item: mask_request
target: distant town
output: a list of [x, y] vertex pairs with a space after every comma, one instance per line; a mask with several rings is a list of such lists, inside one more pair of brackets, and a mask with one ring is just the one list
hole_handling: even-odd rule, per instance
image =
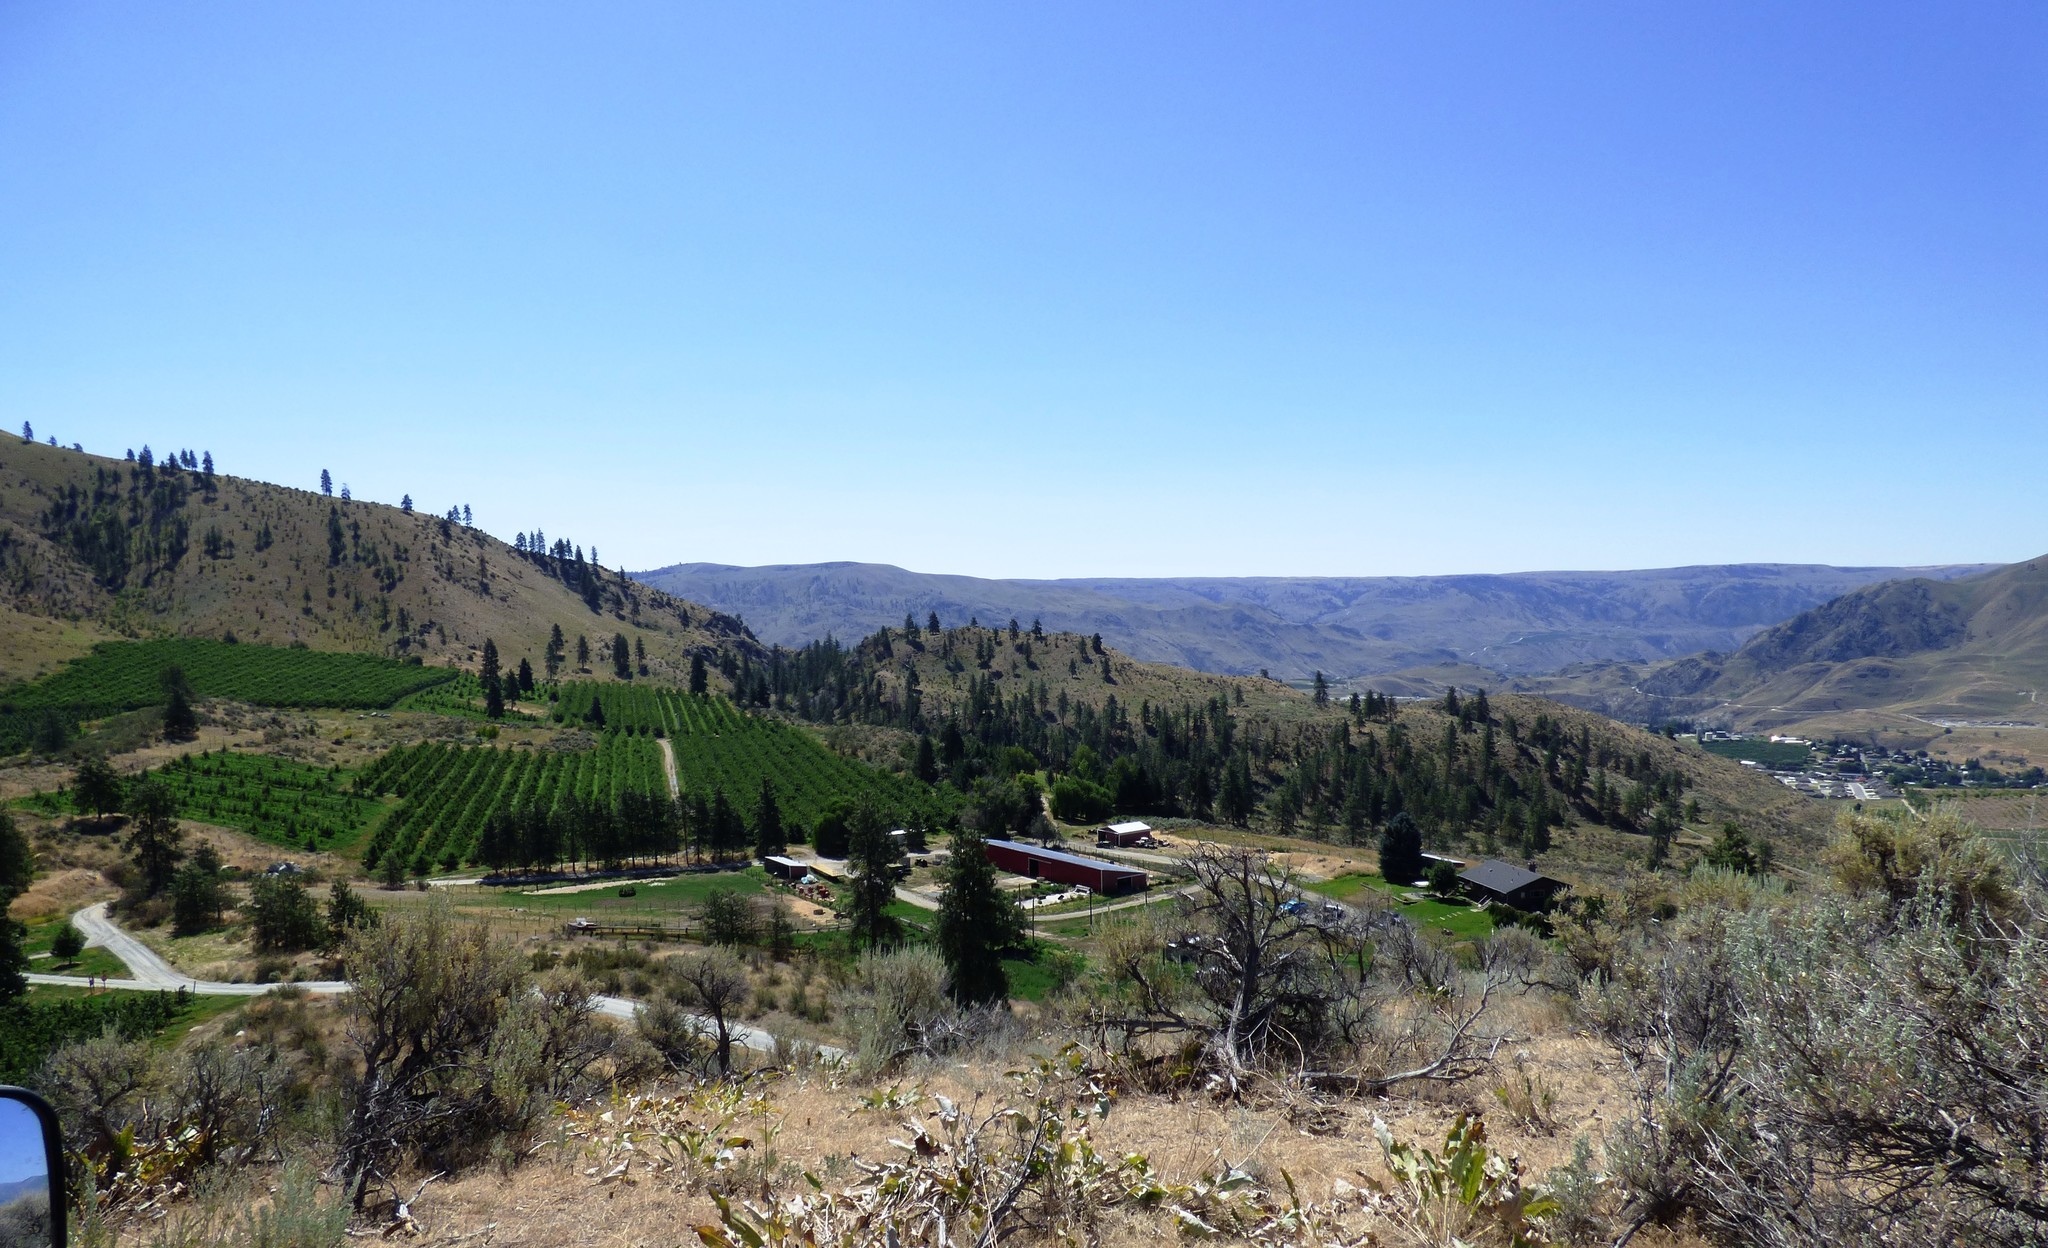
[[1821, 742], [1790, 735], [1749, 735], [1704, 729], [1693, 735], [1703, 748], [1769, 774], [1789, 788], [1815, 798], [1866, 801], [1897, 799], [1905, 788], [1956, 788], [2027, 789], [2048, 787], [2048, 772], [2037, 766], [2009, 772], [1986, 766], [1977, 758], [1968, 758], [1960, 765], [1932, 756], [1926, 751], [1891, 750], [1843, 740]]

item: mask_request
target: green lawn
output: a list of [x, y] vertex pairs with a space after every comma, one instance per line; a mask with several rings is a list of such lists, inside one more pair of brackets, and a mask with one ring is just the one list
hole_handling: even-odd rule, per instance
[[[94, 947], [85, 949], [76, 962], [59, 962], [54, 958], [33, 958], [26, 970], [35, 973], [126, 978], [128, 973], [125, 964], [104, 949]], [[66, 921], [60, 917], [27, 925], [24, 951], [31, 955], [49, 952], [52, 940]]]
[[[759, 868], [751, 867], [744, 871], [695, 874], [664, 882], [628, 881], [607, 882], [603, 888], [570, 893], [549, 893], [482, 886], [459, 886], [448, 890], [458, 908], [521, 909], [565, 916], [585, 915], [599, 921], [630, 922], [670, 922], [694, 916], [696, 910], [714, 890], [727, 889], [749, 896], [768, 892], [767, 875]], [[632, 889], [633, 896], [620, 897], [620, 889]], [[364, 894], [375, 898], [375, 891]]]
[[1371, 894], [1378, 893], [1394, 901], [1394, 908], [1420, 928], [1437, 931], [1462, 939], [1477, 939], [1490, 934], [1495, 926], [1489, 912], [1467, 904], [1427, 900], [1412, 903], [1398, 901], [1399, 897], [1417, 890], [1394, 886], [1376, 874], [1348, 873], [1328, 880], [1308, 883], [1303, 886], [1306, 891], [1355, 905]]

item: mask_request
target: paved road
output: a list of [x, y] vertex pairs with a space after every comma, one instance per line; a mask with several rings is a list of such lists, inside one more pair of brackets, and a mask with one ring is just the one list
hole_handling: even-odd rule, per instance
[[[107, 913], [109, 903], [101, 902], [75, 913], [72, 921], [87, 938], [87, 946], [105, 948], [129, 967], [130, 979], [95, 980], [88, 977], [29, 973], [26, 977], [31, 984], [84, 987], [94, 984], [111, 990], [162, 991], [184, 989], [198, 995], [254, 997], [266, 994], [281, 985], [202, 981], [178, 972], [144, 943], [118, 926]], [[777, 1040], [773, 1034], [744, 1024], [733, 1025], [735, 1043], [758, 1052], [775, 1052]], [[597, 996], [597, 1012], [617, 1020], [632, 1021], [640, 1004], [624, 997]], [[350, 991], [346, 981], [306, 981], [294, 985], [310, 993], [328, 995]], [[831, 1046], [817, 1046], [821, 1056], [833, 1061], [845, 1056], [843, 1051]]]

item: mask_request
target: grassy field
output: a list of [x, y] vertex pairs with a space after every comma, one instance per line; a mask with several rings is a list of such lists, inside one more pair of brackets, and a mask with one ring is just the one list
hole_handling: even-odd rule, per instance
[[[438, 890], [447, 894], [456, 909], [483, 917], [537, 916], [558, 923], [583, 915], [597, 922], [680, 926], [694, 921], [703, 901], [716, 890], [729, 890], [748, 896], [764, 896], [769, 892], [768, 877], [758, 866], [741, 871], [695, 874], [665, 881], [620, 881], [579, 892], [553, 893], [528, 889], [507, 889], [478, 885], [460, 885]], [[391, 895], [370, 889], [363, 894], [374, 903]], [[619, 896], [621, 889], [631, 889], [632, 896]], [[399, 894], [409, 902], [412, 895]]]
[[1355, 904], [1377, 893], [1394, 903], [1393, 908], [1418, 927], [1462, 939], [1477, 939], [1492, 934], [1494, 924], [1489, 912], [1467, 904], [1428, 899], [1416, 902], [1403, 902], [1398, 898], [1415, 890], [1393, 886], [1378, 875], [1341, 875], [1330, 880], [1308, 883], [1304, 887], [1309, 891], [1343, 902]]
[[1812, 755], [1807, 746], [1771, 742], [1760, 738], [1742, 740], [1705, 742], [1701, 748], [1709, 753], [1739, 761], [1752, 761], [1773, 769], [1794, 770], [1804, 765]]
[[27, 925], [24, 949], [31, 959], [27, 969], [35, 973], [126, 978], [128, 972], [125, 964], [104, 949], [94, 947], [83, 950], [78, 959], [72, 962], [60, 962], [53, 957], [45, 958], [36, 955], [49, 953], [52, 940], [67, 921], [59, 917]]

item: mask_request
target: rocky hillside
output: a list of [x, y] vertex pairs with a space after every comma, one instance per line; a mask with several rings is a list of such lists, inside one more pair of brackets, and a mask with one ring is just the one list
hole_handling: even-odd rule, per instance
[[1764, 631], [1730, 655], [1709, 654], [1648, 668], [1623, 665], [1580, 669], [1525, 686], [1615, 714], [1705, 716], [1747, 727], [1768, 727], [1846, 711], [1883, 711], [1912, 716], [2043, 721], [2040, 693], [2048, 690], [2048, 556], [1956, 580], [1906, 579], [1857, 590]]

